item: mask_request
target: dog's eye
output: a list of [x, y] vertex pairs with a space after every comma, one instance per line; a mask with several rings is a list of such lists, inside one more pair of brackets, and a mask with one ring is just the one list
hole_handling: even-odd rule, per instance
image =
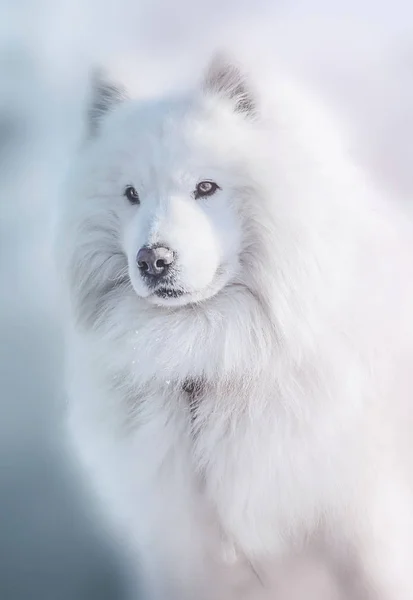
[[131, 204], [139, 204], [139, 195], [135, 188], [132, 186], [128, 185], [127, 187], [126, 185], [124, 192], [124, 196], [128, 199]]
[[205, 197], [213, 195], [220, 187], [215, 182], [211, 181], [202, 181], [197, 184], [194, 194], [195, 198]]

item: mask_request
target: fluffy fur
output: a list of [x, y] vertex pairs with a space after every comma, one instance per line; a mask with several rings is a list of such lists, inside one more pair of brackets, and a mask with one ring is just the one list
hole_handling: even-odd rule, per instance
[[[366, 582], [362, 594], [386, 600], [412, 600], [413, 513], [411, 449], [412, 339], [411, 233], [394, 207], [390, 208], [352, 162], [344, 135], [319, 101], [280, 74], [274, 96], [249, 89], [248, 79], [221, 58], [215, 61], [198, 88], [180, 97], [142, 102], [119, 95], [111, 83], [93, 118], [93, 135], [83, 147], [66, 189], [59, 242], [60, 268], [64, 265], [71, 314], [68, 336], [68, 376], [70, 420], [77, 449], [109, 513], [115, 530], [129, 545], [149, 600], [268, 600], [277, 597], [272, 575], [282, 559], [305, 549], [315, 539], [352, 551]], [[178, 257], [169, 287], [183, 294], [158, 297], [142, 278], [135, 259], [140, 246], [166, 244]], [[213, 196], [195, 199], [194, 191], [201, 180], [212, 180], [220, 186]], [[130, 184], [139, 192], [140, 204], [131, 205], [122, 191]]]

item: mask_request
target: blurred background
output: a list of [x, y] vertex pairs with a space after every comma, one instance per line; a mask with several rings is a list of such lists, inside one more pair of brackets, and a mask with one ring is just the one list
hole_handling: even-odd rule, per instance
[[323, 93], [353, 131], [355, 156], [398, 202], [409, 203], [413, 190], [413, 5], [407, 0], [214, 0], [0, 0], [0, 600], [122, 600], [128, 596], [120, 559], [110, 545], [80, 485], [78, 473], [64, 447], [61, 331], [51, 243], [54, 214], [66, 169], [81, 138], [88, 70], [97, 63], [108, 65], [145, 96], [193, 81], [215, 48], [225, 47], [258, 59], [264, 55], [269, 65], [274, 57]]

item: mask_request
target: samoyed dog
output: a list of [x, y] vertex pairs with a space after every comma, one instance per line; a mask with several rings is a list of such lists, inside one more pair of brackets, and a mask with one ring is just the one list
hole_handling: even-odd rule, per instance
[[283, 75], [276, 75], [272, 94], [222, 55], [214, 59], [197, 86], [186, 93], [145, 101], [136, 99], [99, 77], [95, 80], [88, 139], [82, 147], [65, 188], [59, 238], [59, 269], [64, 272], [69, 309], [67, 374], [71, 431], [76, 447], [114, 531], [127, 546], [145, 590], [144, 600], [269, 600], [278, 598], [273, 575], [284, 560], [322, 543], [341, 570], [356, 565], [364, 583], [359, 597], [392, 600], [413, 600], [413, 288], [413, 236], [409, 224], [396, 206], [386, 201], [352, 159], [347, 137], [319, 99]]

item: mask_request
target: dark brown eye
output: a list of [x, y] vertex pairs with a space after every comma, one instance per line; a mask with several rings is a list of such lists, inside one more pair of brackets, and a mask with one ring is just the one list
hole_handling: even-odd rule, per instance
[[131, 204], [139, 204], [139, 195], [135, 188], [132, 186], [126, 186], [124, 192], [124, 196], [128, 199]]
[[220, 187], [215, 182], [211, 181], [202, 181], [197, 184], [194, 194], [195, 198], [207, 197], [213, 195]]

